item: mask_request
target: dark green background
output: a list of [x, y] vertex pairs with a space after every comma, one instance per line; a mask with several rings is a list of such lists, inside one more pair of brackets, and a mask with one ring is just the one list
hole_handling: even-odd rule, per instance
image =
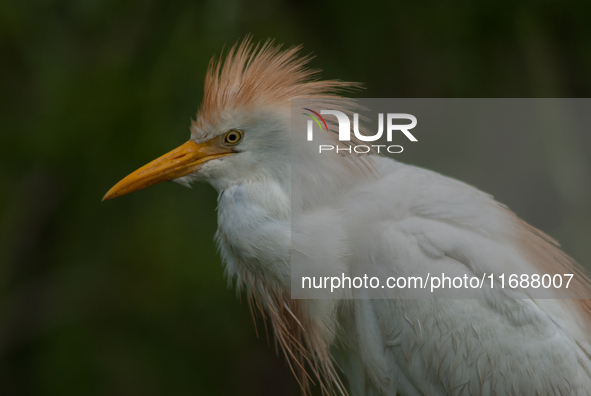
[[[297, 395], [297, 387], [282, 357], [277, 358], [263, 335], [257, 339], [246, 303], [238, 303], [233, 290], [228, 290], [214, 245], [216, 192], [205, 184], [189, 189], [168, 182], [107, 203], [99, 203], [104, 193], [124, 175], [189, 139], [189, 123], [201, 102], [204, 73], [210, 58], [250, 32], [257, 41], [271, 37], [287, 45], [304, 44], [304, 53], [314, 52], [313, 67], [324, 69], [324, 77], [363, 82], [368, 88], [357, 97], [588, 97], [591, 90], [591, 2], [546, 1], [517, 4], [495, 0], [450, 3], [446, 2], [280, 1], [113, 1], [11, 1], [1, 0], [0, 13], [0, 395]], [[459, 134], [422, 142], [402, 159], [467, 181], [491, 193], [527, 220], [560, 240], [567, 251], [583, 264], [591, 263], [590, 163], [591, 139], [588, 132], [563, 134], [524, 130], [519, 136]]]

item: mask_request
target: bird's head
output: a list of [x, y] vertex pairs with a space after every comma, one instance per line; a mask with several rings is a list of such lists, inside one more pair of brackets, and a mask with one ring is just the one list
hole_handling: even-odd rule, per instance
[[112, 199], [163, 181], [172, 180], [187, 186], [194, 181], [200, 180], [209, 182], [219, 191], [233, 184], [271, 178], [280, 181], [289, 180], [291, 147], [290, 142], [290, 98], [305, 98], [322, 101], [338, 99], [337, 91], [354, 87], [358, 84], [329, 80], [320, 81], [315, 78], [317, 71], [305, 68], [311, 57], [298, 57], [299, 46], [282, 51], [280, 46], [273, 46], [271, 40], [262, 45], [255, 45], [247, 38], [231, 48], [224, 60], [212, 60], [206, 76], [204, 97], [196, 119], [191, 124], [191, 139], [179, 147], [142, 167], [119, 182], [104, 196], [103, 200]]

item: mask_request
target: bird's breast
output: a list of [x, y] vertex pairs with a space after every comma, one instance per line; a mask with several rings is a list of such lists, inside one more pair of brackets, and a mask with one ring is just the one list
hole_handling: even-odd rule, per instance
[[251, 276], [271, 278], [282, 283], [289, 284], [290, 270], [289, 266], [291, 242], [291, 232], [289, 198], [279, 186], [271, 183], [259, 184], [237, 184], [227, 189], [220, 195], [218, 207], [218, 230], [216, 236], [224, 262], [230, 276]]

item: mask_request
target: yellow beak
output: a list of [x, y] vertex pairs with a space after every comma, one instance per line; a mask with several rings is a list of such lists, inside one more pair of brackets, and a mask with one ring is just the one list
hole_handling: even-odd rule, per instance
[[196, 171], [206, 162], [210, 160], [223, 157], [234, 153], [231, 148], [220, 145], [218, 139], [213, 139], [203, 143], [197, 143], [191, 140], [177, 148], [142, 167], [126, 177], [109, 190], [103, 198], [102, 201], [108, 200], [114, 198], [142, 189], [161, 182], [181, 177]]

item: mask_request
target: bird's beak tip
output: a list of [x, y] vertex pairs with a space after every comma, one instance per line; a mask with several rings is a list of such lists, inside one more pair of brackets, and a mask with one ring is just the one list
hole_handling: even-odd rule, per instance
[[101, 202], [103, 202], [112, 199], [118, 196], [116, 192], [114, 194], [113, 189], [111, 189], [102, 197]]
[[[103, 202], [124, 195], [129, 192], [127, 186], [124, 185], [125, 182], [122, 179], [122, 181], [118, 183], [113, 187], [102, 197], [101, 202]], [[121, 186], [123, 183], [123, 187]]]

